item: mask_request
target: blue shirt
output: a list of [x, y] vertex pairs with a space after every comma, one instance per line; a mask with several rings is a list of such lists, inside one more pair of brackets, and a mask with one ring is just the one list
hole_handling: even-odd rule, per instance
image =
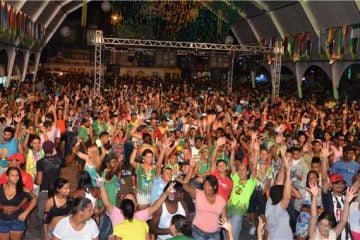
[[332, 172], [333, 173], [337, 173], [343, 176], [343, 177], [347, 184], [347, 186], [351, 186], [352, 184], [352, 177], [356, 175], [360, 168], [360, 164], [355, 161], [345, 162], [342, 160], [336, 161], [331, 170]]
[[18, 152], [19, 152], [18, 147], [18, 141], [14, 138], [11, 139], [11, 140], [5, 143], [0, 143], [0, 150], [4, 148], [5, 148], [7, 152], [6, 153], [6, 157], [10, 157], [9, 156], [14, 154]]
[[154, 179], [153, 185], [151, 193], [150, 202], [152, 204], [160, 197], [163, 192], [164, 189], [167, 183], [160, 177], [162, 176], [156, 176]]

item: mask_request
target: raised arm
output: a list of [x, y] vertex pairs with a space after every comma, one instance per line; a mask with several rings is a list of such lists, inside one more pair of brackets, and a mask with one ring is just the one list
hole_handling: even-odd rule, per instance
[[171, 189], [173, 189], [173, 188], [176, 183], [174, 181], [167, 189], [166, 191], [162, 193], [160, 197], [154, 202], [154, 204], [147, 208], [148, 215], [151, 216], [161, 207], [163, 203], [166, 199], [168, 196]]
[[356, 194], [354, 189], [352, 188], [348, 188], [346, 194], [344, 206], [340, 222], [336, 225], [335, 229], [334, 229], [336, 233], [336, 237], [338, 237], [341, 233], [345, 227], [347, 223], [349, 216], [349, 206], [352, 200], [357, 194]]
[[316, 233], [317, 212], [317, 197], [319, 193], [319, 190], [317, 185], [315, 184], [311, 184], [310, 182], [310, 187], [306, 189], [311, 193], [312, 200], [311, 205], [311, 216], [309, 228], [310, 239], [315, 239]]
[[286, 209], [291, 199], [291, 178], [290, 180], [291, 159], [283, 159], [285, 171], [285, 182], [284, 186], [283, 197], [281, 201], [281, 207], [284, 209]]
[[325, 195], [328, 191], [330, 186], [328, 179], [328, 167], [329, 169], [328, 162], [328, 157], [333, 153], [328, 149], [330, 149], [327, 143], [324, 143], [322, 149], [321, 163], [322, 165], [321, 169], [322, 187], [322, 191]]
[[219, 148], [225, 144], [226, 143], [226, 139], [223, 137], [221, 138], [220, 138], [216, 141], [216, 145], [211, 157], [210, 168], [210, 170], [211, 172], [215, 170], [216, 166], [216, 162], [217, 154], [219, 150]]
[[237, 145], [236, 139], [235, 141], [234, 139], [231, 145], [230, 163], [231, 173], [232, 175], [236, 173], [235, 158], [235, 153]]
[[138, 149], [137, 151], [137, 146], [138, 145], [134, 144], [134, 148], [131, 154], [130, 159], [130, 165], [136, 170], [138, 167], [138, 163], [134, 160], [136, 160], [137, 153]]

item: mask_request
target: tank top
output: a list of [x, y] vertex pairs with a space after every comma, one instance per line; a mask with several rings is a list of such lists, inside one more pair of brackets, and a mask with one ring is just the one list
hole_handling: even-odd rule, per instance
[[63, 216], [65, 216], [69, 214], [71, 209], [71, 205], [67, 202], [63, 205], [59, 207], [56, 204], [55, 197], [52, 197], [53, 201], [53, 205], [51, 209], [49, 211], [45, 219], [45, 223], [48, 224], [49, 224], [54, 217]]
[[95, 187], [96, 185], [96, 176], [97, 172], [95, 166], [92, 166], [87, 163], [86, 162], [84, 169], [85, 171], [89, 173], [91, 180], [92, 186]]
[[[172, 214], [168, 212], [165, 201], [162, 205], [162, 212], [158, 226], [160, 228], [166, 229], [170, 227], [171, 220], [173, 216], [179, 214], [185, 216], [186, 216], [185, 210], [184, 209], [180, 201], [178, 201], [177, 211], [176, 212]], [[165, 235], [158, 235], [157, 238], [158, 239], [160, 240], [172, 238], [173, 237], [169, 234]]]
[[154, 166], [153, 166], [149, 169], [146, 172], [142, 165], [139, 165], [136, 172], [138, 181], [138, 193], [144, 195], [148, 195], [151, 193], [152, 189], [152, 187], [155, 176], [156, 167]]

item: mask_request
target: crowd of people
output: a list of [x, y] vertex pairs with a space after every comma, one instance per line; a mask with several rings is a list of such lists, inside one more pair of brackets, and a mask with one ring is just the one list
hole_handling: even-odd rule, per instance
[[[360, 185], [360, 118], [357, 102], [339, 101], [320, 101], [314, 96], [308, 99], [299, 99], [283, 91], [281, 98], [271, 99], [269, 88], [254, 89], [235, 85], [229, 95], [222, 85], [206, 82], [171, 79], [140, 78], [125, 76], [116, 79], [99, 95], [95, 93], [90, 80], [82, 76], [67, 75], [50, 78], [40, 75], [39, 80], [2, 90], [0, 96], [0, 239], [22, 239], [31, 226], [41, 231], [40, 239], [155, 239], [238, 240], [245, 219], [251, 223], [249, 234], [261, 239], [280, 240], [360, 239], [360, 199], [357, 195]], [[120, 191], [128, 187], [129, 192]]]

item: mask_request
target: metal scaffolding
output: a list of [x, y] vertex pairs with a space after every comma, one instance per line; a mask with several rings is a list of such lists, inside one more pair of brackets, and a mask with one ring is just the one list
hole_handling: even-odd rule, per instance
[[[200, 50], [206, 51], [230, 53], [231, 55], [231, 68], [229, 72], [227, 85], [228, 89], [228, 93], [231, 93], [233, 80], [233, 76], [234, 60], [236, 55], [244, 55], [267, 54], [271, 53], [273, 49], [269, 47], [251, 46], [241, 44], [239, 45], [224, 44], [204, 43], [181, 42], [169, 41], [146, 40], [134, 39], [110, 38], [104, 38], [102, 31], [97, 30], [95, 33], [95, 37], [94, 41], [95, 45], [95, 68], [94, 85], [95, 95], [99, 96], [101, 93], [101, 89], [103, 80], [102, 57], [102, 49], [109, 49], [110, 48], [115, 49], [115, 46], [127, 48], [135, 48], [135, 47], [144, 49], [159, 48], [176, 49], [179, 56], [180, 55], [185, 55], [189, 52]], [[281, 63], [281, 55], [280, 57], [280, 65]]]
[[94, 80], [94, 93], [98, 98], [101, 94], [101, 90], [103, 79], [102, 60], [102, 51], [103, 39], [103, 35], [102, 31], [98, 31], [98, 29], [95, 33], [95, 37], [94, 41], [95, 47], [95, 59]]
[[283, 49], [282, 41], [276, 41], [275, 43], [275, 47], [273, 50], [274, 58], [274, 62], [273, 60], [271, 68], [272, 90], [272, 100], [274, 100], [279, 97], [280, 84], [281, 70], [281, 60], [283, 52], [284, 52]]

